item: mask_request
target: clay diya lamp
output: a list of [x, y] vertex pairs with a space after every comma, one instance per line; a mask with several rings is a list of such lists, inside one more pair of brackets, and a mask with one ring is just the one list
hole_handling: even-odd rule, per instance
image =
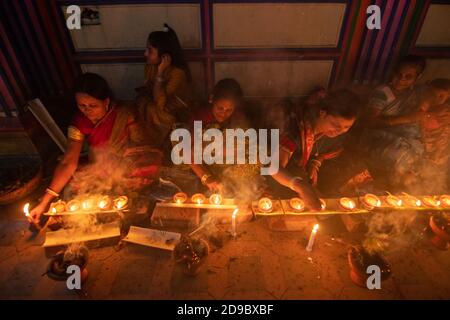
[[111, 205], [111, 200], [109, 196], [100, 196], [97, 203], [97, 207], [101, 210], [106, 210], [110, 209]]
[[432, 244], [438, 248], [442, 250], [446, 250], [449, 248], [450, 238], [450, 213], [442, 213], [440, 214], [436, 214], [431, 216], [430, 221], [430, 226], [435, 236], [431, 239]]
[[296, 212], [301, 212], [305, 209], [305, 205], [303, 200], [299, 198], [295, 197], [293, 198], [291, 198], [289, 202], [290, 207]]
[[212, 194], [209, 198], [209, 203], [215, 205], [219, 205], [221, 204], [223, 200], [221, 195], [219, 194]]
[[67, 273], [67, 268], [72, 265], [76, 265], [80, 268], [81, 274], [81, 283], [85, 282], [88, 276], [87, 264], [88, 262], [88, 251], [86, 247], [80, 247], [79, 249], [73, 251], [68, 249], [59, 251], [51, 260], [48, 265], [46, 274], [50, 278], [57, 281], [66, 281], [70, 274]]
[[177, 192], [173, 197], [173, 202], [177, 204], [181, 204], [186, 202], [188, 198], [187, 194], [183, 192]]
[[80, 210], [81, 208], [81, 202], [78, 200], [72, 200], [67, 203], [67, 208], [69, 212], [75, 212]]
[[399, 197], [392, 195], [390, 195], [386, 197], [386, 201], [389, 206], [393, 208], [398, 208], [402, 207], [403, 203], [402, 199], [399, 198]]
[[439, 200], [440, 200], [440, 203], [442, 207], [446, 208], [450, 208], [450, 195], [442, 195]]
[[373, 194], [367, 194], [362, 198], [362, 202], [364, 206], [370, 210], [372, 210], [381, 206], [381, 201], [379, 197]]
[[50, 211], [51, 213], [56, 215], [60, 213], [62, 213], [66, 211], [66, 204], [64, 201], [60, 200], [59, 201], [52, 203], [50, 207]]
[[363, 247], [359, 246], [353, 246], [348, 249], [348, 261], [350, 268], [350, 277], [354, 283], [361, 287], [367, 288], [367, 278], [371, 275], [367, 273], [367, 268], [371, 265], [376, 265], [380, 268], [381, 272], [381, 281], [388, 279], [391, 273], [391, 267], [387, 261], [380, 255], [376, 253], [372, 254], [366, 251]]
[[405, 206], [412, 207], [421, 207], [422, 205], [422, 201], [419, 199], [413, 196], [405, 194], [405, 195], [403, 198], [403, 203]]
[[195, 194], [191, 197], [191, 202], [195, 204], [200, 204], [198, 205], [205, 203], [206, 199], [206, 198], [203, 194], [199, 193]]
[[341, 207], [345, 210], [350, 211], [354, 210], [356, 207], [355, 201], [349, 198], [345, 197], [341, 198], [340, 197], [339, 203]]
[[441, 204], [440, 200], [437, 197], [433, 196], [426, 196], [422, 198], [422, 203], [426, 206], [432, 208], [436, 208], [440, 206]]
[[128, 197], [124, 196], [121, 196], [113, 200], [114, 206], [114, 208], [118, 210], [123, 210], [127, 208], [128, 204]]
[[264, 197], [258, 201], [258, 208], [260, 211], [268, 213], [272, 211], [273, 209], [273, 204], [270, 198]]

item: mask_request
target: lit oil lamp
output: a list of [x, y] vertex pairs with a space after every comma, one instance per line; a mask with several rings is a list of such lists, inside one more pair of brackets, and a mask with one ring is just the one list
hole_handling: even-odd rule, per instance
[[198, 194], [194, 194], [191, 198], [191, 201], [196, 204], [201, 204], [205, 203], [206, 199], [206, 198], [203, 194], [199, 193], [196, 193]]
[[353, 200], [349, 198], [344, 197], [340, 199], [339, 202], [342, 207], [347, 210], [351, 210], [355, 209], [356, 205], [354, 201]]
[[413, 196], [409, 195], [410, 194], [402, 193], [405, 195], [404, 202], [405, 205], [411, 207], [419, 207], [422, 205], [422, 201]]
[[101, 196], [99, 199], [97, 204], [99, 209], [104, 210], [108, 209], [110, 207], [111, 201], [109, 196]]
[[258, 202], [258, 207], [261, 211], [266, 212], [271, 212], [273, 208], [273, 204], [271, 200], [272, 199], [270, 199], [266, 197], [262, 197]]
[[212, 194], [209, 198], [209, 202], [212, 204], [216, 205], [220, 205], [222, 203], [222, 199], [223, 200], [221, 195], [219, 194]]
[[326, 210], [327, 206], [326, 201], [324, 199], [320, 199], [321, 207], [322, 212], [324, 210]]
[[304, 210], [305, 209], [305, 205], [303, 200], [299, 198], [295, 197], [293, 198], [291, 198], [289, 202], [290, 207], [296, 211], [300, 212]]
[[80, 210], [81, 206], [81, 204], [79, 200], [72, 200], [67, 203], [67, 205], [68, 211], [73, 212]]
[[61, 213], [66, 211], [66, 203], [64, 201], [60, 200], [56, 202], [51, 204], [50, 210], [52, 214], [56, 214]]
[[114, 207], [118, 210], [120, 210], [125, 209], [128, 204], [128, 197], [124, 196], [117, 197], [119, 198], [114, 199]]
[[93, 210], [94, 206], [95, 208], [94, 201], [92, 198], [88, 198], [86, 199], [82, 202], [81, 206], [83, 210], [88, 211]]
[[178, 192], [180, 193], [176, 193], [173, 197], [173, 202], [179, 204], [181, 204], [187, 201], [188, 197], [186, 193], [182, 192]]
[[422, 198], [424, 205], [425, 205], [429, 207], [439, 207], [441, 205], [441, 201], [434, 196], [426, 196]]
[[403, 201], [399, 198], [393, 195], [389, 195], [388, 197], [387, 195], [386, 202], [392, 207], [401, 207], [403, 203]]
[[370, 208], [374, 208], [382, 206], [381, 205], [381, 201], [378, 196], [377, 196], [373, 194], [366, 194], [363, 198], [363, 203]]
[[450, 208], [450, 195], [442, 195], [440, 198], [440, 202], [443, 207]]

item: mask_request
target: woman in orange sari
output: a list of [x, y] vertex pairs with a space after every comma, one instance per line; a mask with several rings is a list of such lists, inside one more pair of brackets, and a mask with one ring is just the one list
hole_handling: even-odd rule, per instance
[[68, 144], [63, 158], [56, 168], [51, 182], [40, 202], [30, 213], [32, 219], [38, 223], [42, 214], [46, 210], [53, 199], [57, 198], [70, 181], [75, 185], [71, 188], [83, 192], [90, 192], [72, 179], [79, 165], [79, 160], [85, 141], [89, 148], [89, 160], [97, 168], [91, 171], [99, 176], [95, 179], [90, 179], [89, 184], [100, 184], [106, 190], [107, 179], [121, 168], [121, 171], [117, 182], [123, 186], [135, 189], [151, 184], [157, 173], [162, 157], [161, 152], [146, 145], [141, 128], [138, 124], [133, 107], [112, 100], [112, 94], [106, 81], [101, 76], [91, 73], [87, 73], [80, 76], [75, 82], [74, 90], [76, 103], [79, 109], [68, 130]]

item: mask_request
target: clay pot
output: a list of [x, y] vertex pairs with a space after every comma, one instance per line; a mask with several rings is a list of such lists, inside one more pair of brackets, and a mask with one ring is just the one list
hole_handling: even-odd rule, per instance
[[361, 247], [356, 247], [354, 246], [349, 248], [348, 253], [348, 261], [350, 268], [350, 276], [353, 282], [359, 286], [367, 288], [367, 279], [371, 274], [367, 274], [367, 270], [368, 266], [372, 265], [376, 265], [380, 267], [381, 271], [381, 281], [388, 279], [391, 273], [391, 268], [389, 264], [381, 255], [377, 254], [370, 254], [365, 250]]
[[67, 268], [71, 265], [76, 265], [80, 267], [81, 273], [81, 283], [85, 282], [88, 276], [87, 264], [88, 262], [88, 249], [82, 246], [72, 258], [68, 259], [66, 254], [67, 250], [61, 250], [53, 257], [48, 265], [46, 274], [50, 278], [57, 281], [66, 281], [70, 274], [67, 274]]
[[174, 250], [174, 259], [183, 266], [183, 271], [186, 275], [193, 276], [197, 275], [207, 256], [209, 252], [209, 245], [205, 240], [201, 239], [194, 239], [187, 237], [183, 237], [180, 241], [176, 246]]
[[438, 248], [438, 249], [445, 250], [449, 249], [450, 237], [450, 218], [448, 213], [441, 213], [443, 214], [438, 214], [431, 216], [430, 221], [430, 226], [435, 236], [431, 239], [432, 244]]

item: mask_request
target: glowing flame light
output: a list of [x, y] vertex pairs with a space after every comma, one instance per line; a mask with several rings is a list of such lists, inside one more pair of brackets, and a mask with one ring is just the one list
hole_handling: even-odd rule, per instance
[[223, 200], [221, 195], [219, 194], [212, 194], [209, 198], [209, 202], [212, 204], [216, 205], [220, 205], [222, 203], [222, 199]]
[[324, 199], [320, 199], [321, 205], [321, 210], [325, 210], [327, 206], [326, 207], [326, 203]]
[[450, 195], [443, 195], [440, 197], [440, 201], [442, 205], [443, 206], [448, 208], [449, 206], [450, 208]]
[[128, 202], [128, 197], [124, 196], [120, 196], [114, 200], [114, 204], [115, 208], [119, 210], [123, 209], [127, 206]]
[[436, 207], [440, 206], [441, 202], [440, 200], [436, 199], [436, 197], [432, 196], [427, 196], [423, 198], [423, 203], [428, 206], [431, 207]]
[[31, 204], [27, 203], [24, 205], [23, 211], [26, 217], [30, 217], [29, 209], [30, 205]]
[[103, 198], [102, 196], [98, 202], [98, 208], [103, 209], [101, 210], [106, 209], [109, 207], [110, 203], [110, 198], [107, 196], [103, 196]]
[[403, 203], [401, 199], [395, 196], [391, 195], [389, 195], [386, 199], [387, 202], [390, 206], [395, 207], [401, 207]]
[[204, 203], [206, 199], [204, 195], [200, 193], [196, 194], [195, 194], [191, 197], [191, 201], [196, 204], [202, 204]]
[[302, 199], [294, 197], [295, 198], [291, 198], [289, 202], [291, 208], [295, 210], [296, 211], [303, 211], [305, 207], [304, 202]]
[[372, 194], [366, 194], [363, 199], [364, 203], [370, 207], [380, 207], [381, 205], [381, 201], [376, 195]]
[[356, 206], [355, 202], [352, 199], [348, 198], [341, 198], [340, 201], [340, 205], [344, 208], [348, 210], [353, 210]]
[[173, 201], [178, 204], [180, 204], [186, 202], [187, 198], [188, 198], [186, 194], [187, 193], [182, 192], [178, 192], [180, 193], [176, 193], [173, 197]]
[[264, 197], [265, 198], [261, 198], [258, 203], [258, 207], [261, 211], [265, 212], [269, 212], [272, 210], [273, 206], [271, 199]]
[[70, 212], [74, 212], [79, 210], [81, 206], [80, 201], [76, 200], [70, 200], [72, 201], [68, 202], [67, 206]]

